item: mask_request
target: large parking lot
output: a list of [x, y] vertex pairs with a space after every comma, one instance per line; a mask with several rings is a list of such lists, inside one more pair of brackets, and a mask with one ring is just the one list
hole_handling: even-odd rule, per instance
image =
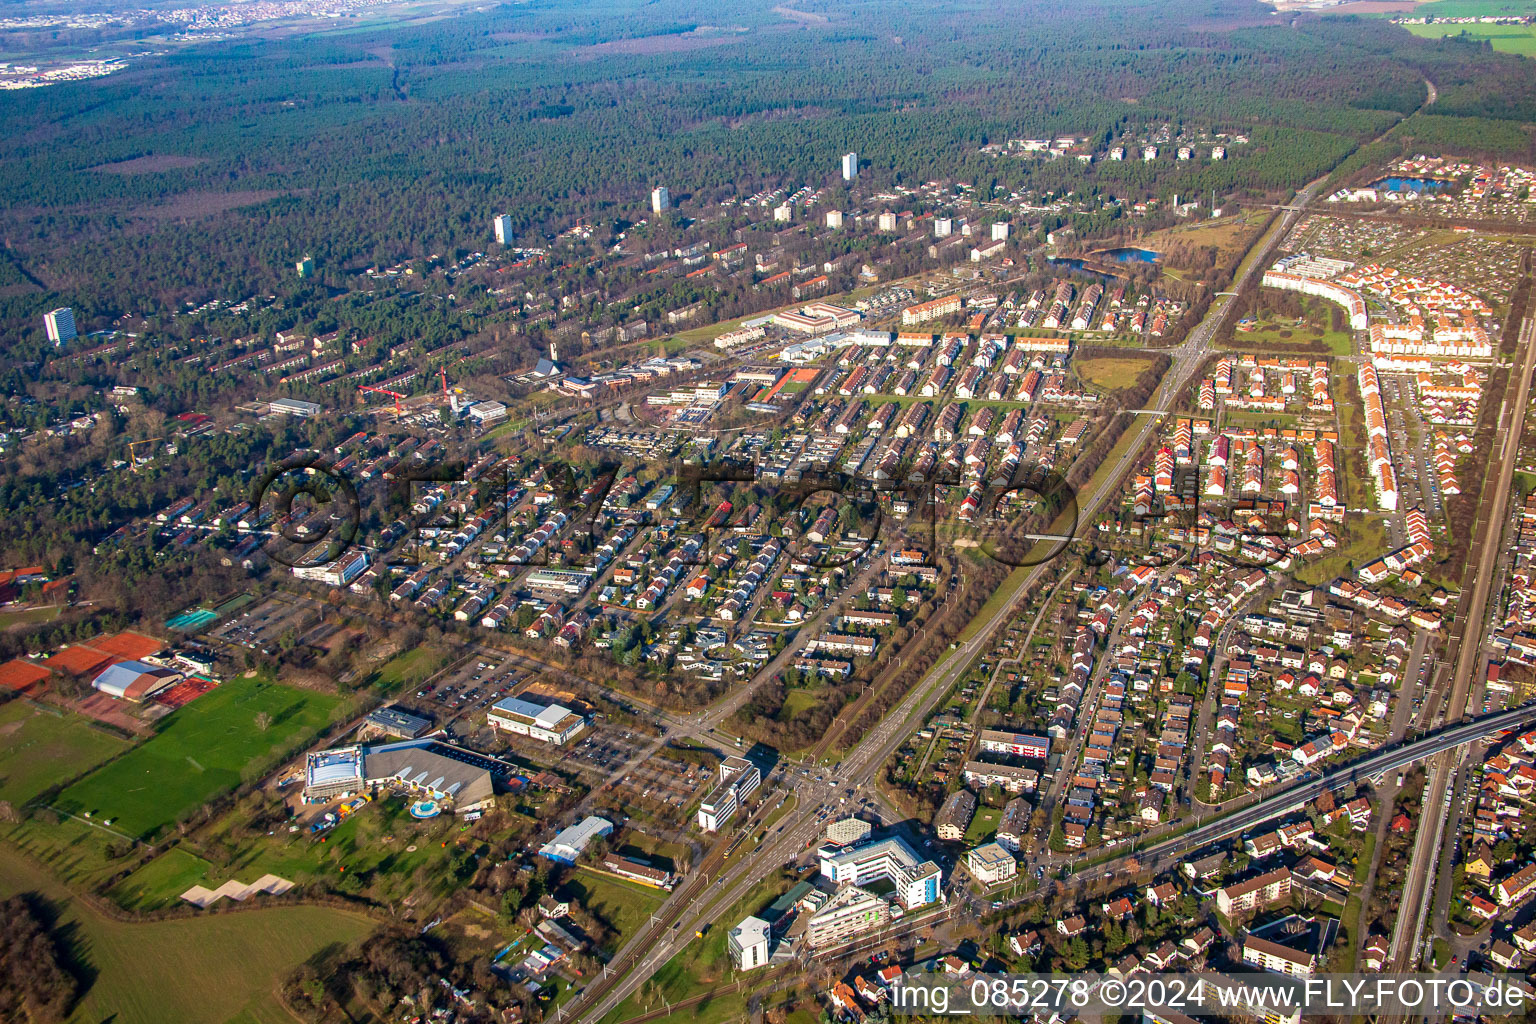
[[215, 630], [212, 635], [223, 642], [272, 654], [275, 646], [285, 634], [292, 634], [295, 641], [302, 641], [306, 634], [319, 625], [319, 617], [316, 611], [304, 602], [273, 595]]

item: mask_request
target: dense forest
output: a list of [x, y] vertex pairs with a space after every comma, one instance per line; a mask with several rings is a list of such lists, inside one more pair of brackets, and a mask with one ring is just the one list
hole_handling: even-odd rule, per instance
[[[409, 28], [235, 41], [170, 52], [105, 79], [9, 94], [0, 101], [0, 127], [9, 143], [0, 165], [0, 322], [27, 339], [38, 332], [37, 311], [68, 301], [90, 326], [104, 317], [273, 291], [305, 252], [335, 284], [370, 265], [487, 246], [489, 215], [505, 210], [530, 245], [578, 222], [602, 227], [594, 245], [639, 216], [650, 185], [665, 182], [684, 203], [829, 180], [840, 152], [858, 150], [871, 188], [941, 179], [971, 181], [982, 197], [1013, 189], [1098, 191], [1120, 195], [1285, 190], [1331, 169], [1356, 146], [1422, 105], [1428, 79], [1440, 90], [1434, 117], [1412, 135], [1454, 146], [1466, 128], [1475, 145], [1525, 154], [1531, 137], [1511, 121], [1536, 119], [1536, 83], [1514, 57], [1455, 40], [1420, 40], [1376, 20], [1279, 18], [1250, 0], [897, 5], [886, 0], [806, 3], [797, 11], [683, 0], [576, 5], [537, 0]], [[1016, 161], [980, 154], [981, 145], [1024, 135], [1077, 134], [1099, 141], [1163, 123], [1182, 129], [1242, 133], [1252, 140], [1223, 163]]]
[[0, 1020], [48, 1024], [66, 1019], [76, 998], [78, 983], [67, 967], [58, 942], [29, 896], [13, 896], [0, 902]]

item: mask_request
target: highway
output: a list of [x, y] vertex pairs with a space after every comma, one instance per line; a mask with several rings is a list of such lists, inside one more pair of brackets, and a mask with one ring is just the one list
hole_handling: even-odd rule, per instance
[[[799, 854], [807, 840], [819, 834], [824, 818], [837, 804], [814, 803], [814, 796], [802, 794], [794, 810], [768, 839], [750, 855], [724, 870], [704, 894], [695, 893], [692, 881], [664, 904], [661, 918], [627, 941], [603, 976], [593, 980], [577, 998], [563, 1007], [559, 1019], [599, 1021], [694, 936], [690, 921], [708, 921], [710, 908], [716, 912], [737, 902], [766, 871], [752, 870], [761, 863], [768, 871]], [[1044, 563], [1014, 571], [1004, 583], [1015, 596], [978, 621], [971, 637], [952, 649], [876, 728], [866, 735], [837, 769], [833, 783], [858, 791], [874, 780], [880, 768], [968, 670], [975, 657], [991, 647], [995, 632], [1011, 620], [1018, 600], [1042, 580], [1048, 566]], [[1205, 316], [1181, 345], [1168, 350], [1173, 363], [1141, 416], [1131, 441], [1113, 465], [1104, 470], [1095, 489], [1078, 503], [1077, 522], [1091, 522], [1103, 505], [1121, 497], [1125, 478], [1135, 466], [1137, 453], [1156, 435], [1162, 416], [1172, 410], [1180, 393], [1194, 379], [1211, 350], [1211, 342], [1233, 307], [1228, 294], [1215, 296]], [[1321, 178], [1298, 193], [1294, 209], [1288, 209], [1256, 244], [1231, 292], [1238, 293], [1268, 266], [1273, 252], [1324, 182]], [[716, 927], [729, 927], [733, 922], [714, 921]], [[771, 799], [765, 783], [763, 803]]]

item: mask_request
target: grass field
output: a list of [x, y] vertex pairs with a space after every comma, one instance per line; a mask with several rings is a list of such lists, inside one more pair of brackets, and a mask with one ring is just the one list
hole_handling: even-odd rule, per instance
[[223, 1024], [233, 1019], [258, 1023], [288, 1019], [273, 995], [274, 984], [291, 969], [323, 948], [354, 943], [374, 929], [366, 917], [330, 908], [292, 906], [150, 923], [124, 923], [102, 917], [74, 898], [71, 893], [11, 849], [0, 847], [0, 894], [34, 892], [50, 902], [59, 914], [58, 929], [67, 938], [72, 956], [84, 962], [95, 975], [69, 1020], [83, 1024], [110, 1020], [117, 1024]]
[[1086, 383], [1105, 392], [1118, 391], [1133, 386], [1138, 376], [1148, 368], [1149, 360], [1127, 357], [1097, 357], [1074, 362], [1077, 374]]
[[617, 934], [607, 951], [611, 953], [638, 930], [661, 904], [665, 895], [660, 891], [588, 870], [581, 870], [569, 877], [560, 890], [560, 896], [582, 904], [589, 913], [607, 923]]
[[999, 809], [982, 807], [977, 810], [965, 834], [963, 842], [968, 847], [974, 846], [990, 840], [994, 835], [1002, 813]]
[[1536, 25], [1466, 24], [1431, 23], [1422, 25], [1418, 24], [1401, 26], [1415, 35], [1424, 38], [1440, 38], [1450, 36], [1463, 36], [1473, 40], [1488, 40], [1495, 51], [1512, 53], [1530, 57], [1536, 55]]
[[[233, 679], [169, 716], [158, 733], [133, 750], [66, 789], [56, 803], [61, 810], [113, 820], [114, 827], [133, 835], [146, 835], [174, 821], [215, 794], [236, 787], [251, 764], [322, 728], [340, 701], [336, 697], [260, 680]], [[266, 729], [258, 728], [257, 719], [262, 713], [270, 718]]]
[[66, 818], [50, 823], [35, 817], [14, 825], [0, 827], [0, 838], [40, 863], [46, 863], [55, 877], [69, 884], [82, 887], [95, 886], [118, 869], [119, 863], [108, 857], [109, 846], [123, 847], [127, 845], [123, 839], [89, 823]]
[[125, 750], [130, 745], [127, 741], [96, 727], [84, 718], [16, 699], [0, 708], [0, 798], [20, 807], [52, 786], [80, 774]]
[[144, 911], [166, 908], [180, 904], [180, 894], [194, 885], [204, 883], [211, 866], [208, 861], [180, 848], [173, 848], [150, 861], [113, 887], [107, 894], [125, 909]]
[[786, 694], [783, 707], [783, 717], [787, 719], [792, 718], [820, 704], [820, 698], [819, 693], [826, 688], [819, 686], [812, 688], [798, 688], [790, 689]]
[[428, 678], [444, 663], [444, 652], [434, 647], [419, 647], [412, 650], [401, 653], [382, 666], [375, 674], [371, 682], [378, 689], [391, 691], [405, 684], [416, 684]]
[[34, 624], [54, 621], [60, 613], [61, 608], [57, 606], [47, 606], [0, 613], [0, 630], [19, 624]]

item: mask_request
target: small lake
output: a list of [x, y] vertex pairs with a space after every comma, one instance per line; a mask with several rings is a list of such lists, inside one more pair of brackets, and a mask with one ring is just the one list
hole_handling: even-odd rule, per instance
[[1428, 178], [1412, 178], [1392, 176], [1378, 180], [1372, 183], [1370, 187], [1383, 191], [1394, 192], [1435, 192], [1450, 187], [1453, 183], [1445, 180]]
[[1153, 263], [1161, 259], [1163, 254], [1150, 250], [1133, 247], [1121, 247], [1102, 250], [1092, 253], [1094, 257], [1112, 260], [1118, 262], [1130, 262]]

